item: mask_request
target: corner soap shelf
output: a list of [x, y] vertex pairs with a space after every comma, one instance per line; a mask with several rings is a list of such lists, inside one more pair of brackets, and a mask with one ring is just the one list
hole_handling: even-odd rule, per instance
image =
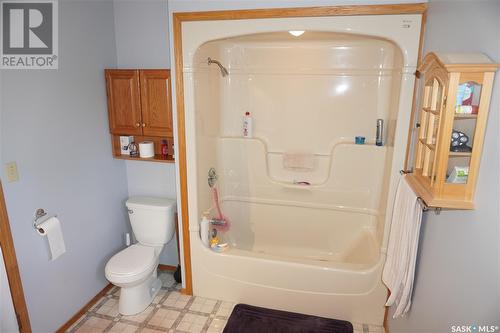
[[[248, 138], [237, 136], [222, 136], [217, 139], [222, 142], [226, 141], [232, 145], [245, 145], [245, 154], [258, 153], [266, 158], [261, 162], [265, 164], [266, 176], [271, 182], [284, 188], [303, 190], [311, 190], [315, 188], [323, 187], [331, 182], [333, 171], [333, 161], [337, 150], [340, 149], [339, 155], [347, 151], [352, 152], [347, 156], [351, 159], [351, 163], [355, 163], [356, 157], [352, 156], [358, 152], [358, 154], [379, 154], [380, 150], [386, 149], [386, 146], [377, 146], [373, 143], [359, 144], [355, 144], [354, 141], [344, 138], [340, 138], [334, 141], [328, 149], [329, 153], [310, 153], [314, 156], [315, 162], [315, 169], [309, 172], [300, 171], [285, 169], [281, 163], [286, 152], [281, 150], [270, 150], [268, 143], [263, 139], [258, 137]], [[311, 183], [308, 185], [296, 184], [295, 182], [306, 182]], [[241, 148], [231, 148], [232, 150], [242, 152], [241, 146], [237, 146]], [[342, 150], [342, 146], [349, 146], [349, 147]], [[281, 176], [275, 172], [277, 171], [282, 172]]]

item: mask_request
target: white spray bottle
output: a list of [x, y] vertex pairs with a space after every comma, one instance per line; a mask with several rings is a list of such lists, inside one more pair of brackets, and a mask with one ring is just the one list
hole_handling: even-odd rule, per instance
[[200, 237], [202, 241], [203, 244], [207, 247], [209, 247], [209, 232], [210, 224], [209, 219], [208, 219], [206, 214], [204, 214], [200, 223]]

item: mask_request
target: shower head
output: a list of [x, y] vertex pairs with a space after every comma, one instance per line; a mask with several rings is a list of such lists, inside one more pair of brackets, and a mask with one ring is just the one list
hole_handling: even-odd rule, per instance
[[229, 73], [227, 69], [218, 61], [209, 57], [207, 59], [208, 66], [209, 65], [213, 63], [217, 65], [218, 65], [219, 68], [221, 72], [222, 77], [229, 75]]

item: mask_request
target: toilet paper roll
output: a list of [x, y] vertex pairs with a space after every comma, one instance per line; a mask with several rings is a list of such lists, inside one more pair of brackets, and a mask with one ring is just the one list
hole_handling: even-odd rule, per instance
[[150, 158], [154, 157], [154, 142], [150, 141], [144, 141], [139, 143], [139, 150], [140, 158]]
[[65, 253], [66, 250], [62, 232], [60, 222], [57, 217], [51, 217], [38, 225], [37, 232], [43, 236], [47, 236], [51, 254], [51, 259], [52, 261], [56, 259], [60, 256]]

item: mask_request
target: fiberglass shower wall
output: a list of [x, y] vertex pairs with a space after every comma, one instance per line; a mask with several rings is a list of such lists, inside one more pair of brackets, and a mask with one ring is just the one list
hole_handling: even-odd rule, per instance
[[[334, 209], [368, 214], [375, 218], [367, 220], [365, 227], [373, 228], [379, 245], [382, 238], [394, 140], [403, 59], [400, 49], [388, 40], [367, 36], [341, 33], [308, 31], [297, 37], [287, 31], [241, 36], [207, 42], [199, 47], [194, 57], [194, 100], [198, 181], [198, 205], [200, 215], [213, 205], [206, 180], [209, 167], [215, 167], [219, 175], [218, 185], [226, 214], [240, 233], [255, 233], [252, 204], [261, 203], [270, 206], [283, 204], [311, 209]], [[246, 111], [251, 113], [253, 120], [253, 139], [242, 138], [242, 119]], [[384, 118], [384, 147], [375, 146], [375, 127], [377, 118]], [[229, 75], [223, 78], [218, 67], [207, 63], [207, 57], [219, 60], [229, 71]], [[284, 160], [291, 157], [307, 164], [308, 168], [284, 167]], [[354, 145], [354, 136], [366, 136], [366, 145]], [[306, 230], [315, 224], [304, 225], [304, 221], [288, 221], [288, 226], [294, 223]], [[239, 240], [251, 249], [253, 236]], [[278, 216], [270, 216], [268, 224], [277, 223]], [[329, 223], [328, 219], [318, 219], [316, 223]], [[297, 185], [298, 182], [306, 182], [312, 185]], [[241, 202], [236, 206], [228, 202]]]

